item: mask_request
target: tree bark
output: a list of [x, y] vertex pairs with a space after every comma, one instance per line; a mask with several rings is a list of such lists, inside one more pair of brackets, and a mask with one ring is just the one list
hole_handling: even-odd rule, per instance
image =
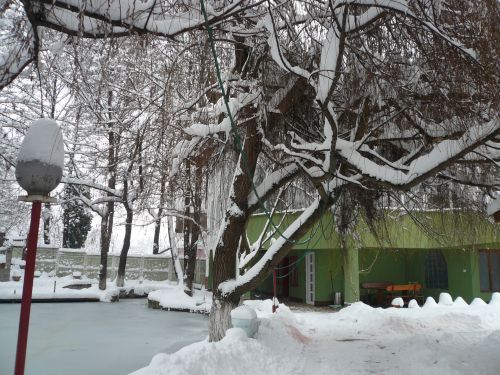
[[239, 298], [237, 300], [227, 299], [214, 298], [213, 301], [209, 317], [209, 341], [218, 341], [224, 337], [227, 330], [232, 327], [231, 318], [230, 314], [233, 309], [238, 306]]
[[[161, 225], [161, 220], [159, 217], [155, 222], [155, 228], [153, 240], [153, 255], [157, 255], [159, 252], [159, 241]], [[160, 215], [162, 214], [161, 210], [162, 209], [158, 210], [158, 215]]]
[[126, 214], [125, 233], [123, 245], [120, 253], [119, 264], [117, 274], [116, 282], [116, 286], [120, 287], [124, 286], [125, 275], [126, 265], [128, 253], [130, 246], [130, 242], [132, 230], [133, 214], [133, 210], [126, 206]]
[[[102, 218], [101, 223], [100, 263], [99, 278], [99, 290], [106, 290], [107, 273], [107, 260], [113, 228], [114, 216], [114, 202], [110, 200], [106, 206], [105, 214]], [[108, 172], [108, 188], [115, 189], [116, 185], [116, 159], [117, 161], [116, 141], [115, 134], [112, 128], [112, 124], [108, 126], [108, 158], [107, 162]], [[112, 100], [112, 91], [108, 91], [108, 107], [111, 108]], [[112, 119], [111, 110], [109, 114], [109, 119]], [[107, 193], [108, 198], [112, 196], [111, 193]]]
[[184, 261], [184, 278], [185, 293], [190, 296], [192, 296], [192, 291], [193, 275], [188, 275], [188, 269], [191, 269], [193, 267], [189, 267], [193, 257], [190, 241], [190, 236], [191, 232], [192, 224], [191, 220], [185, 219], [191, 217], [191, 164], [189, 160], [186, 160], [186, 182], [184, 192], [184, 214], [185, 218], [183, 219], [183, 239]]
[[69, 237], [69, 214], [67, 210], [64, 210], [63, 213], [63, 231], [62, 244], [63, 248], [67, 248], [69, 247], [68, 243]]
[[160, 187], [160, 198], [159, 207], [157, 213], [157, 218], [155, 221], [155, 228], [153, 242], [153, 254], [156, 255], [159, 253], [159, 241], [160, 235], [161, 225], [163, 210], [163, 206], [165, 202], [165, 193], [166, 181], [166, 177], [164, 172], [162, 172]]
[[[176, 242], [176, 237], [174, 225], [172, 216], [168, 216], [167, 219], [168, 233], [172, 259], [174, 271], [176, 275], [178, 282], [178, 287], [183, 287], [183, 278], [184, 280], [183, 271], [180, 262]], [[172, 197], [172, 201], [174, 200]]]
[[110, 214], [106, 212], [106, 215], [101, 218], [100, 233], [100, 257], [99, 280], [99, 290], [106, 290], [107, 270], [107, 264], [110, 242], [110, 233], [111, 229], [109, 228]]
[[44, 211], [42, 215], [43, 217], [43, 238], [45, 246], [50, 244], [50, 223], [51, 219], [50, 208], [51, 208], [50, 203], [45, 203], [44, 206]]
[[209, 341], [218, 341], [224, 337], [225, 329], [231, 326], [229, 311], [239, 303], [239, 295], [224, 296], [217, 287], [224, 281], [236, 278], [236, 258], [240, 240], [245, 230], [245, 226], [248, 216], [248, 196], [252, 187], [252, 180], [261, 146], [261, 137], [253, 120], [247, 126], [247, 132], [238, 163], [238, 167], [233, 180], [228, 209], [225, 215], [224, 230], [219, 238], [215, 251], [213, 273], [214, 277], [213, 302], [209, 324]]
[[197, 258], [198, 241], [200, 233], [201, 207], [201, 193], [203, 177], [202, 172], [202, 167], [198, 164], [195, 171], [194, 190], [192, 199], [193, 211], [193, 219], [194, 223], [190, 223], [190, 233], [191, 237], [188, 249], [186, 269], [186, 292], [188, 295], [192, 295], [193, 288], [193, 284], [195, 277], [196, 262]]

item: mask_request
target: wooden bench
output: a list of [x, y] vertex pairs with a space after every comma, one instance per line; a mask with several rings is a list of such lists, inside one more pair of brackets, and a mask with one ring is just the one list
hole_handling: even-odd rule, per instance
[[363, 303], [364, 302], [370, 305], [382, 306], [386, 302], [385, 300], [386, 288], [394, 283], [387, 281], [381, 281], [379, 282], [365, 282], [361, 284], [361, 292], [365, 291], [367, 293], [363, 295], [364, 299]]
[[406, 306], [411, 299], [415, 299], [419, 304], [423, 304], [422, 285], [418, 283], [411, 283], [407, 284], [392, 284], [386, 287], [387, 297], [387, 301], [389, 305], [393, 299], [399, 297], [403, 299]]

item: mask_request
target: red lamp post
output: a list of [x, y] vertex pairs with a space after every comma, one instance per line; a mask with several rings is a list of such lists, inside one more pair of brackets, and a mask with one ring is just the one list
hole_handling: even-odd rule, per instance
[[31, 220], [27, 243], [27, 249], [20, 317], [15, 366], [15, 375], [24, 375], [31, 304], [37, 245], [38, 233], [42, 202], [55, 202], [56, 200], [47, 196], [59, 183], [62, 177], [62, 171], [64, 163], [64, 149], [61, 131], [54, 120], [40, 119], [33, 123], [23, 141], [19, 154], [16, 169], [16, 179], [22, 188], [26, 190], [29, 195], [20, 197], [19, 201], [32, 202]]

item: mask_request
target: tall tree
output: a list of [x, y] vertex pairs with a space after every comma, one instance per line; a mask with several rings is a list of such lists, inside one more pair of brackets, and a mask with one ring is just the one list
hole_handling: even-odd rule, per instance
[[[9, 46], [13, 59], [4, 59], [0, 72], [0, 87], [5, 86], [36, 56], [40, 42], [35, 28], [49, 27], [72, 35], [93, 38], [146, 34], [182, 40], [187, 33], [209, 31], [212, 48], [212, 57], [222, 95], [215, 104], [209, 101], [197, 107], [198, 98], [208, 96], [216, 88], [212, 83], [190, 103], [192, 124], [184, 129], [186, 138], [178, 149], [176, 164], [182, 163], [213, 141], [219, 154], [233, 155], [236, 160], [224, 217], [215, 246], [214, 269], [214, 302], [210, 317], [210, 340], [219, 340], [230, 326], [230, 311], [238, 302], [241, 295], [263, 281], [293, 246], [337, 200], [342, 190], [359, 187], [367, 191], [408, 191], [434, 177], [499, 190], [498, 181], [485, 181], [470, 169], [458, 167], [466, 163], [486, 165], [497, 170], [500, 126], [498, 115], [498, 51], [490, 46], [497, 36], [498, 2], [494, 0], [447, 2], [436, 0], [341, 0], [322, 2], [285, 1], [278, 2], [242, 1], [185, 3], [124, 1], [101, 3], [88, 2], [23, 0], [23, 7], [29, 23], [18, 42]], [[249, 217], [286, 184], [299, 178], [306, 179], [315, 192], [305, 209], [291, 225], [280, 229], [278, 237], [261, 258], [248, 267], [243, 275], [236, 277], [236, 260]], [[253, 180], [257, 164], [265, 165], [267, 174], [260, 184]], [[226, 59], [229, 49], [233, 51], [233, 59]]]

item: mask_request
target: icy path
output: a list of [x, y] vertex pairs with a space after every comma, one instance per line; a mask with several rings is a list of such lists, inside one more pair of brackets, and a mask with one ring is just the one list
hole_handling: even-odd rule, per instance
[[[159, 352], [172, 353], [184, 346], [204, 339], [207, 334], [207, 319], [204, 315], [170, 312], [148, 309], [144, 298], [139, 300], [123, 300], [117, 303], [38, 303], [32, 305], [27, 362], [26, 375], [90, 375], [123, 375], [145, 366], [149, 363], [153, 354]], [[20, 304], [0, 304], [0, 374], [13, 374]]]

